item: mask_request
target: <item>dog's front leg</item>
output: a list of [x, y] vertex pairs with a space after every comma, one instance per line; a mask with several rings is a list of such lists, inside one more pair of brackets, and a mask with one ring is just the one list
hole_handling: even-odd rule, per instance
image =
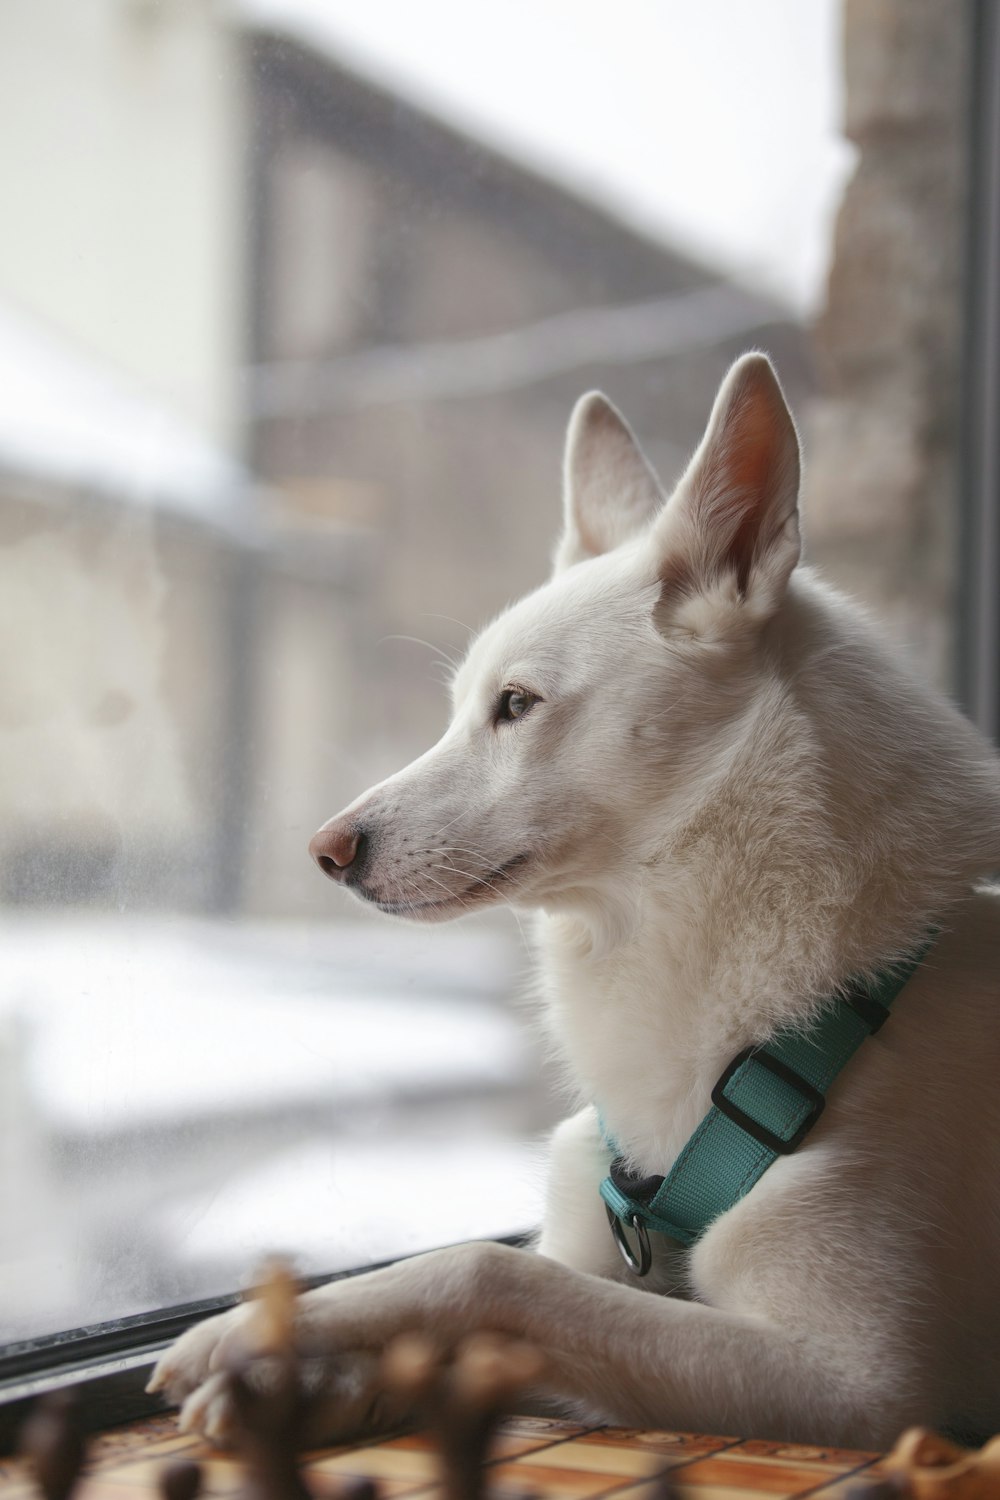
[[911, 1417], [888, 1357], [881, 1364], [873, 1348], [858, 1351], [803, 1330], [780, 1326], [760, 1317], [657, 1296], [565, 1267], [543, 1256], [492, 1244], [473, 1244], [416, 1258], [380, 1272], [324, 1288], [303, 1298], [303, 1326], [313, 1347], [329, 1341], [337, 1348], [379, 1349], [402, 1328], [426, 1330], [448, 1344], [479, 1327], [534, 1341], [546, 1359], [545, 1392], [596, 1418], [632, 1426], [699, 1430], [857, 1446], [888, 1444]]
[[[334, 1283], [300, 1299], [299, 1341], [309, 1357], [327, 1361], [326, 1395], [318, 1408], [313, 1436], [344, 1437], [389, 1419], [372, 1405], [374, 1360], [386, 1343], [403, 1330], [425, 1330], [446, 1346], [481, 1327], [535, 1342], [546, 1360], [545, 1390], [598, 1418], [636, 1426], [658, 1426], [858, 1445], [888, 1442], [908, 1415], [899, 1409], [891, 1370], [848, 1349], [753, 1316], [646, 1294], [563, 1266], [543, 1256], [484, 1243], [435, 1252], [374, 1273]], [[226, 1400], [210, 1370], [224, 1364], [238, 1333], [224, 1330], [207, 1361], [207, 1380], [186, 1402], [187, 1423], [217, 1437], [225, 1434]]]

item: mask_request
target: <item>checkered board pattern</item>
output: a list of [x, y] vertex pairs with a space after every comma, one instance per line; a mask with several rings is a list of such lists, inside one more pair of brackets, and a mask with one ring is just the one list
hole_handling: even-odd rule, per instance
[[[760, 1496], [838, 1498], [860, 1480], [878, 1476], [877, 1454], [717, 1436], [575, 1425], [555, 1420], [523, 1417], [510, 1419], [501, 1426], [489, 1455], [488, 1500], [520, 1500], [529, 1493], [543, 1500], [653, 1500], [652, 1476], [669, 1468], [674, 1482], [691, 1500], [759, 1500]], [[243, 1466], [232, 1455], [209, 1449], [199, 1438], [178, 1435], [174, 1417], [162, 1417], [104, 1434], [92, 1441], [86, 1472], [72, 1500], [159, 1500], [155, 1476], [165, 1462], [184, 1455], [202, 1464], [204, 1496], [235, 1496], [242, 1487]], [[385, 1500], [434, 1500], [439, 1493], [436, 1452], [425, 1434], [416, 1433], [356, 1446], [332, 1447], [303, 1456], [303, 1470], [316, 1500], [334, 1500], [343, 1477], [363, 1476], [375, 1479]], [[37, 1492], [19, 1461], [0, 1461], [1, 1500], [36, 1500]]]

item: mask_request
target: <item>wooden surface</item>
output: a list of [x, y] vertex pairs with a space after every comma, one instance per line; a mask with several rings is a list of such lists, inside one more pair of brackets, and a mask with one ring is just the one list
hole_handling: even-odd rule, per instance
[[[554, 1500], [596, 1500], [612, 1495], [623, 1500], [647, 1500], [650, 1476], [669, 1467], [675, 1482], [696, 1500], [748, 1500], [762, 1496], [835, 1498], [863, 1478], [875, 1477], [876, 1454], [716, 1436], [584, 1427], [540, 1418], [512, 1418], [502, 1425], [490, 1458], [489, 1500], [517, 1500], [527, 1493]], [[73, 1500], [150, 1500], [157, 1495], [156, 1472], [165, 1461], [184, 1455], [203, 1464], [203, 1494], [234, 1496], [242, 1486], [242, 1466], [232, 1455], [211, 1450], [200, 1439], [178, 1435], [174, 1416], [164, 1416], [112, 1431], [92, 1439], [86, 1475], [75, 1492]], [[438, 1460], [430, 1442], [417, 1433], [359, 1446], [329, 1448], [304, 1456], [303, 1467], [310, 1487], [319, 1500], [337, 1495], [342, 1476], [369, 1476], [378, 1480], [383, 1497], [434, 1497]], [[0, 1461], [0, 1496], [7, 1500], [32, 1500], [37, 1493], [19, 1460]]]

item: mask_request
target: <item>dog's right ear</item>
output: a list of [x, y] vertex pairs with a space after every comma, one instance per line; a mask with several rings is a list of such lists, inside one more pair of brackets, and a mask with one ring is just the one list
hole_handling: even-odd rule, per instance
[[574, 408], [568, 428], [564, 460], [564, 529], [554, 557], [554, 572], [559, 572], [578, 562], [604, 554], [644, 529], [665, 500], [659, 482], [626, 421], [603, 394], [595, 391], [581, 397]]

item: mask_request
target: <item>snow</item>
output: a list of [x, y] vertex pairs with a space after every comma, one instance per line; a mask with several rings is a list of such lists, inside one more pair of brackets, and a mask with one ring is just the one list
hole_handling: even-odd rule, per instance
[[246, 499], [246, 471], [162, 404], [76, 348], [22, 310], [0, 300], [0, 468], [80, 490], [92, 490], [145, 507], [162, 506], [224, 526], [234, 525]]
[[341, 1108], [399, 1093], [432, 1095], [451, 1088], [494, 1089], [515, 1086], [525, 1067], [520, 1031], [506, 1009], [484, 1000], [477, 975], [488, 965], [501, 976], [484, 939], [469, 952], [467, 993], [449, 995], [457, 976], [428, 967], [417, 994], [402, 962], [365, 967], [358, 959], [359, 939], [346, 929], [341, 944], [355, 962], [334, 961], [335, 932], [307, 964], [299, 935], [258, 945], [221, 924], [64, 918], [55, 922], [7, 920], [1, 935], [4, 959], [0, 988], [0, 1022], [18, 1020], [27, 1030], [27, 1086], [41, 1116], [59, 1131], [97, 1136], [137, 1127], [309, 1103]]
[[533, 1095], [523, 1029], [506, 1001], [516, 987], [516, 958], [506, 931], [485, 923], [392, 932], [358, 921], [325, 927], [122, 914], [22, 913], [8, 909], [0, 925], [0, 1124], [0, 1185], [7, 1209], [0, 1226], [0, 1343], [234, 1289], [272, 1251], [288, 1252], [304, 1271], [319, 1273], [359, 1266], [470, 1237], [502, 1235], [529, 1228], [539, 1219], [542, 1110]]
[[221, 1260], [250, 1268], [272, 1254], [288, 1255], [306, 1272], [320, 1273], [350, 1268], [475, 1237], [491, 1238], [522, 1231], [538, 1223], [541, 1211], [541, 1151], [528, 1143], [473, 1133], [435, 1143], [409, 1139], [353, 1143], [310, 1140], [233, 1179], [204, 1202], [196, 1195], [165, 1209], [151, 1223], [155, 1241], [171, 1248], [176, 1264], [200, 1266]]

